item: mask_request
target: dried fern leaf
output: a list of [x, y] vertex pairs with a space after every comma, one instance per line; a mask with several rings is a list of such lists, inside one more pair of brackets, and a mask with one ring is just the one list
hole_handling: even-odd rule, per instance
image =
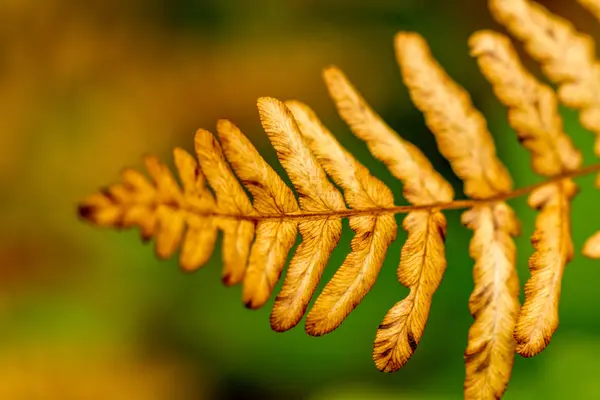
[[[393, 213], [349, 217], [349, 224], [355, 235], [351, 243], [352, 250], [331, 280], [325, 287], [307, 316], [306, 323], [306, 333], [317, 336], [333, 331], [359, 303], [370, 290], [375, 282], [383, 263], [387, 249], [396, 236], [397, 227]], [[340, 145], [308, 106], [297, 101], [289, 101], [285, 104], [291, 111], [308, 146], [327, 173], [344, 190], [344, 197], [351, 208], [375, 210], [394, 206], [394, 199], [390, 189], [379, 180], [371, 175], [368, 170], [346, 151]]]
[[371, 108], [339, 69], [330, 66], [324, 72], [324, 77], [327, 87], [341, 117], [348, 125], [358, 138], [365, 141], [374, 157], [386, 164], [391, 173], [402, 182], [404, 186], [403, 195], [411, 204], [420, 205], [449, 202], [453, 199], [454, 193], [452, 188], [446, 180], [434, 170], [430, 162], [416, 146], [404, 140], [381, 119]]
[[208, 131], [201, 129], [195, 135], [195, 148], [199, 163], [209, 184], [215, 193], [218, 210], [233, 217], [221, 217], [216, 219], [218, 225], [223, 232], [222, 254], [224, 265], [223, 282], [228, 285], [233, 285], [241, 282], [244, 277], [255, 229], [254, 222], [235, 218], [241, 216], [250, 216], [255, 214], [255, 210], [224, 157], [221, 147], [215, 137]]
[[377, 332], [374, 345], [373, 358], [378, 369], [385, 372], [393, 372], [401, 368], [410, 358], [414, 353], [422, 337], [430, 310], [433, 295], [439, 286], [446, 268], [446, 263], [444, 245], [446, 230], [446, 220], [441, 212], [417, 211], [408, 214], [403, 223], [403, 227], [408, 233], [408, 238], [402, 249], [400, 266], [398, 270], [398, 277], [401, 284], [410, 288], [409, 295], [403, 300], [395, 304], [386, 314]]
[[596, 135], [595, 153], [600, 156], [600, 65], [596, 59], [594, 42], [591, 37], [576, 30], [571, 23], [553, 14], [539, 4], [526, 0], [490, 0], [490, 9], [496, 20], [507, 28], [511, 34], [523, 42], [526, 50], [541, 66], [546, 76], [559, 85], [558, 96], [562, 103], [579, 111], [581, 124]]
[[545, 176], [554, 176], [578, 169], [581, 165], [582, 159], [581, 153], [575, 148], [571, 140], [563, 131], [562, 120], [558, 111], [556, 97], [553, 89], [537, 81], [522, 65], [508, 38], [501, 34], [490, 31], [479, 31], [470, 38], [471, 55], [475, 56], [483, 73], [492, 84], [495, 93], [501, 102], [509, 108], [508, 117], [510, 125], [516, 130], [520, 141], [532, 154], [532, 167], [538, 173]]
[[514, 334], [517, 344], [516, 352], [525, 357], [531, 357], [542, 351], [548, 344], [558, 325], [558, 309], [562, 278], [566, 264], [573, 258], [573, 245], [571, 240], [570, 223], [570, 201], [577, 192], [577, 187], [569, 178], [556, 183], [549, 184], [536, 189], [529, 197], [530, 206], [540, 211], [536, 221], [536, 228], [531, 240], [535, 250], [529, 261], [529, 267], [531, 275], [525, 286], [525, 302], [522, 308]]
[[340, 240], [342, 226], [341, 221], [335, 214], [346, 210], [342, 195], [328, 179], [325, 172], [307, 146], [291, 113], [283, 103], [273, 98], [260, 98], [257, 103], [262, 124], [281, 162], [298, 194], [301, 210], [309, 212], [334, 214], [331, 218], [324, 218], [313, 220], [302, 220], [298, 226], [302, 241], [290, 262], [283, 286], [275, 300], [271, 316], [271, 327], [277, 331], [284, 331], [292, 328], [301, 320], [321, 278], [324, 269], [328, 262], [331, 253]]
[[[378, 369], [388, 372], [396, 371], [403, 366], [412, 355], [421, 339], [428, 317], [433, 294], [439, 285], [446, 267], [444, 248], [446, 221], [442, 213], [434, 210], [410, 213], [404, 218], [403, 227], [408, 232], [408, 238], [402, 249], [398, 273], [400, 283], [410, 288], [409, 296], [394, 306], [386, 315], [377, 332], [374, 345], [373, 358]], [[403, 140], [391, 129], [381, 119], [366, 103], [362, 97], [338, 69], [331, 67], [325, 70], [324, 75], [330, 94], [334, 100], [341, 116], [350, 127], [355, 135], [366, 142], [373, 155], [387, 165], [392, 174], [403, 182], [405, 198], [412, 203], [420, 205], [452, 201], [453, 191], [450, 185], [436, 172], [423, 154], [413, 145]]]
[[499, 399], [505, 390], [511, 375], [516, 344], [513, 336], [513, 332], [519, 312], [520, 305], [518, 300], [519, 284], [515, 267], [516, 263], [516, 249], [511, 237], [519, 234], [519, 224], [512, 209], [502, 202], [487, 206], [477, 206], [463, 213], [462, 218], [463, 224], [475, 231], [470, 246], [470, 255], [475, 261], [474, 274], [475, 288], [469, 300], [469, 309], [474, 318], [474, 322], [469, 331], [468, 346], [465, 352], [466, 371], [465, 388], [465, 399]]
[[577, 0], [582, 6], [586, 8], [599, 20], [600, 20], [600, 1], [598, 0]]
[[397, 59], [401, 69], [403, 80], [408, 89], [414, 104], [423, 112], [427, 124], [436, 138], [440, 152], [449, 160], [454, 171], [464, 182], [464, 191], [470, 198], [488, 198], [501, 193], [508, 193], [512, 186], [512, 181], [506, 169], [496, 156], [493, 140], [487, 129], [485, 118], [472, 105], [469, 94], [449, 78], [443, 69], [434, 59], [425, 40], [417, 33], [401, 32], [396, 35], [395, 43]]
[[243, 284], [243, 302], [250, 308], [257, 308], [265, 304], [271, 295], [274, 287], [280, 277], [287, 260], [287, 256], [296, 239], [298, 222], [294, 219], [285, 219], [287, 215], [298, 213], [299, 208], [293, 193], [272, 168], [264, 160], [244, 134], [232, 123], [225, 120], [218, 121], [217, 129], [224, 153], [240, 181], [252, 194], [254, 207], [259, 214], [272, 216], [281, 215], [282, 219], [259, 220], [256, 227], [256, 237], [250, 252], [249, 260]]

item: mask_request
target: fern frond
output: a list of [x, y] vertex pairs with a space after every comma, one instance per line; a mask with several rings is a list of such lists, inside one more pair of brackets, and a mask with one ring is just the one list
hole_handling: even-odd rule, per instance
[[462, 214], [462, 223], [474, 232], [473, 238], [470, 244], [470, 255], [476, 261], [473, 272], [475, 287], [469, 301], [469, 309], [474, 318], [474, 322], [469, 331], [468, 338], [468, 346], [465, 352], [466, 370], [465, 399], [493, 399], [500, 398], [505, 390], [511, 375], [516, 344], [513, 338], [513, 332], [520, 308], [518, 297], [520, 288], [516, 268], [516, 251], [512, 236], [519, 234], [519, 225], [512, 209], [504, 203], [498, 203], [492, 207], [475, 207]]
[[531, 276], [525, 286], [525, 299], [514, 334], [517, 343], [517, 352], [524, 357], [531, 357], [542, 351], [548, 344], [558, 325], [558, 309], [562, 278], [566, 264], [573, 258], [573, 246], [571, 241], [570, 224], [570, 201], [577, 191], [576, 185], [569, 179], [558, 183], [545, 186], [533, 192], [529, 199], [529, 205], [539, 210], [540, 214], [536, 220], [536, 229], [531, 239], [535, 252], [529, 261]]
[[[454, 190], [416, 146], [406, 141], [381, 119], [339, 69], [329, 66], [322, 75], [339, 114], [351, 130], [403, 185], [403, 194], [410, 205], [396, 206], [391, 190], [342, 147], [309, 106], [301, 102], [262, 97], [257, 103], [261, 123], [295, 192], [279, 176], [234, 123], [221, 119], [217, 125], [218, 139], [206, 130], [198, 129], [195, 138], [196, 159], [181, 148], [173, 152], [180, 185], [168, 168], [153, 156], [144, 159], [151, 181], [131, 168], [121, 172], [121, 182], [88, 197], [79, 207], [81, 217], [99, 226], [119, 228], [139, 227], [144, 240], [155, 238], [157, 257], [169, 258], [181, 247], [179, 262], [184, 270], [193, 271], [206, 264], [214, 249], [218, 231], [222, 231], [223, 282], [230, 286], [243, 281], [243, 303], [249, 308], [260, 308], [270, 299], [299, 233], [302, 239], [289, 264], [282, 288], [275, 298], [270, 320], [273, 331], [285, 331], [297, 325], [305, 314], [332, 253], [340, 240], [343, 218], [348, 218], [353, 233], [351, 250], [308, 312], [305, 331], [315, 337], [335, 330], [366, 296], [376, 281], [389, 247], [397, 235], [396, 213], [406, 213], [402, 226], [407, 232], [397, 272], [398, 281], [409, 289], [409, 294], [386, 313], [374, 340], [373, 359], [379, 371], [397, 371], [411, 358], [423, 336], [433, 299], [447, 266], [445, 255], [446, 220], [443, 210], [465, 209], [461, 223], [474, 232], [469, 247], [473, 265], [474, 288], [468, 304], [473, 320], [465, 353], [465, 399], [498, 399], [504, 394], [511, 374], [515, 351], [528, 358], [545, 349], [558, 325], [558, 310], [562, 276], [573, 255], [570, 213], [571, 201], [579, 190], [572, 179], [600, 171], [600, 163], [581, 168], [582, 156], [564, 131], [557, 105], [558, 101], [579, 110], [582, 124], [597, 134], [596, 151], [600, 156], [600, 70], [591, 38], [576, 31], [571, 24], [529, 0], [490, 0], [491, 13], [519, 39], [551, 80], [559, 85], [559, 95], [525, 70], [508, 38], [492, 31], [477, 31], [469, 40], [470, 50], [500, 101], [508, 108], [508, 121], [531, 156], [532, 169], [546, 179], [536, 184], [514, 190], [511, 176], [499, 158], [484, 116], [473, 106], [469, 94], [449, 77], [433, 56], [425, 40], [416, 33], [400, 32], [395, 39], [395, 51], [403, 80], [415, 105], [423, 113], [440, 151], [462, 182], [468, 199], [454, 200]], [[539, 211], [531, 241], [535, 250], [529, 261], [530, 277], [525, 286], [525, 304], [520, 308], [514, 237], [520, 234], [520, 223], [507, 200], [529, 194], [529, 205]], [[600, 232], [588, 239], [582, 253], [600, 259]], [[599, 16], [599, 0], [578, 0]]]
[[180, 260], [181, 266], [187, 270], [193, 270], [203, 265], [209, 258], [215, 242], [217, 225], [213, 221], [197, 215], [215, 208], [215, 200], [204, 184], [205, 179], [196, 162], [188, 153], [181, 149], [175, 149], [174, 153], [176, 165], [185, 184], [182, 193], [167, 167], [154, 157], [146, 157], [144, 161], [147, 169], [153, 179], [152, 183], [135, 170], [127, 169], [121, 173], [122, 183], [115, 184], [100, 192], [92, 195], [82, 202], [79, 208], [80, 216], [100, 226], [122, 228], [139, 227], [144, 241], [156, 236], [156, 253], [159, 258], [169, 258], [180, 244], [184, 223], [188, 229], [183, 242]]

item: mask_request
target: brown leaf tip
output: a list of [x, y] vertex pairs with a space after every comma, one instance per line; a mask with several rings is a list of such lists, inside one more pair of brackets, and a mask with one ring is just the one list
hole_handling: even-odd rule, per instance
[[517, 343], [516, 352], [521, 356], [525, 358], [530, 358], [540, 353], [547, 348], [551, 341], [551, 335], [547, 335], [540, 339], [542, 340], [530, 340], [526, 342], [521, 343]]
[[85, 219], [83, 220], [93, 221], [93, 217], [96, 211], [95, 207], [85, 204], [81, 204], [77, 206], [77, 212], [80, 218]]

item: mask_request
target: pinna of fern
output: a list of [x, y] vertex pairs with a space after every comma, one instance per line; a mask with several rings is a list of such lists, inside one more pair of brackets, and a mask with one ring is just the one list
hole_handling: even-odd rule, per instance
[[[581, 110], [583, 125], [595, 131], [595, 109], [600, 110], [600, 99], [582, 92], [590, 84], [600, 85], [597, 64], [588, 51], [591, 40], [575, 32], [568, 23], [527, 0], [491, 1], [492, 14], [526, 45], [526, 51], [541, 62], [550, 79], [562, 84], [557, 97], [554, 91], [526, 71], [507, 37], [491, 31], [476, 32], [469, 41], [471, 53], [500, 101], [508, 108], [508, 119], [522, 145], [531, 153], [532, 169], [547, 179], [540, 184], [514, 190], [510, 175], [498, 157], [484, 118], [474, 107], [467, 92], [452, 80], [435, 60], [422, 36], [404, 31], [395, 36], [396, 55], [405, 84], [416, 107], [421, 110], [441, 152], [463, 183], [468, 200], [454, 200], [453, 189], [416, 146], [404, 140], [375, 113], [341, 71], [331, 66], [324, 71], [324, 80], [340, 115], [352, 131], [403, 185], [403, 194], [410, 206], [396, 206], [391, 190], [342, 147], [309, 107], [298, 101], [282, 101], [268, 97], [258, 99], [260, 121], [297, 194], [288, 187], [235, 124], [224, 119], [217, 123], [217, 136], [201, 128], [195, 135], [196, 158], [178, 147], [173, 153], [181, 187], [170, 170], [155, 157], [144, 158], [151, 182], [131, 168], [122, 172], [122, 182], [87, 198], [79, 207], [81, 217], [99, 226], [123, 228], [138, 226], [144, 239], [154, 238], [157, 256], [168, 259], [181, 247], [179, 258], [182, 268], [190, 272], [204, 265], [213, 253], [218, 231], [222, 231], [223, 282], [227, 285], [243, 284], [243, 303], [250, 308], [260, 308], [270, 299], [298, 233], [302, 239], [289, 264], [282, 288], [275, 298], [270, 320], [273, 330], [286, 331], [297, 325], [305, 314], [331, 255], [341, 236], [343, 218], [348, 218], [353, 234], [351, 250], [306, 315], [305, 332], [316, 337], [334, 331], [372, 288], [398, 229], [394, 214], [407, 213], [402, 224], [408, 235], [401, 252], [397, 280], [410, 292], [389, 309], [377, 331], [372, 356], [379, 371], [398, 371], [414, 353], [422, 337], [433, 298], [445, 271], [446, 209], [465, 209], [461, 222], [474, 233], [470, 245], [475, 286], [468, 305], [475, 322], [470, 327], [466, 355], [465, 399], [500, 399], [510, 378], [515, 352], [527, 358], [545, 349], [558, 325], [558, 310], [562, 276], [574, 253], [570, 230], [570, 203], [578, 190], [572, 178], [600, 170], [598, 165], [582, 168], [582, 157], [563, 129], [557, 100]], [[520, 305], [514, 240], [522, 228], [507, 200], [529, 193], [529, 205], [539, 211], [531, 241], [535, 251], [528, 261], [531, 275], [525, 286], [525, 303]], [[588, 256], [600, 256], [594, 236], [583, 249]], [[578, 71], [583, 77], [580, 83], [572, 78]], [[579, 0], [588, 7], [594, 0]], [[579, 93], [585, 101], [575, 101]], [[569, 43], [581, 44], [568, 49]]]

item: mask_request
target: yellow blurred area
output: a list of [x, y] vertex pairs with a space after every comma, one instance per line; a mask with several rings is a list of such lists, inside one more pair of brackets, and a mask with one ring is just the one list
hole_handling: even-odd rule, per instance
[[209, 394], [203, 387], [201, 375], [194, 375], [182, 365], [176, 361], [165, 359], [148, 359], [141, 356], [128, 354], [127, 349], [104, 349], [75, 346], [65, 344], [60, 347], [40, 343], [26, 347], [16, 347], [2, 354], [0, 358], [0, 372], [3, 383], [0, 387], [0, 399], [49, 399], [78, 400], [82, 399], [147, 400], [159, 400], [171, 398], [179, 398], [210, 399]]

